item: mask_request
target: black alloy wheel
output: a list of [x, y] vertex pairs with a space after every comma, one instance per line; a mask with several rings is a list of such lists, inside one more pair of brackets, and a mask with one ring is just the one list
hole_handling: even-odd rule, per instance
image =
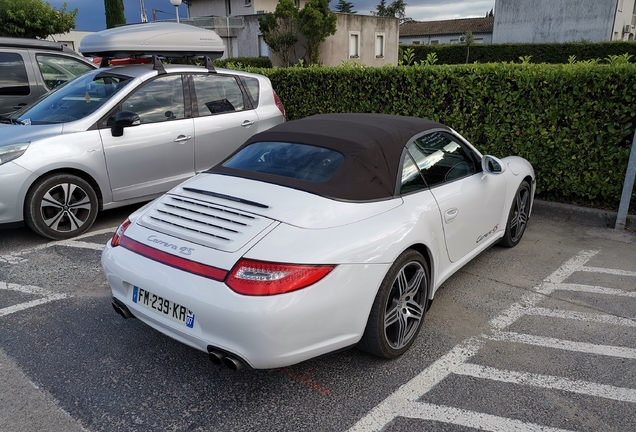
[[512, 204], [507, 223], [504, 237], [500, 240], [499, 244], [505, 247], [514, 247], [519, 243], [525, 231], [529, 217], [531, 202], [531, 190], [529, 185], [526, 181], [522, 181], [518, 189]]
[[414, 250], [408, 249], [394, 263], [389, 270], [382, 283], [374, 301], [364, 334], [357, 347], [381, 358], [394, 358], [398, 357], [408, 350], [416, 339], [422, 325], [427, 307], [429, 291], [429, 272], [427, 262], [421, 254]]

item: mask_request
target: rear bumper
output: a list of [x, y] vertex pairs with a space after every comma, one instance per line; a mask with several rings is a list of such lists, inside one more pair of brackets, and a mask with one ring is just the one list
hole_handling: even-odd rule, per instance
[[[362, 336], [376, 292], [388, 268], [389, 264], [360, 265], [356, 264], [340, 265], [325, 278], [312, 286], [295, 292], [275, 296], [257, 297], [239, 295], [224, 284], [158, 263], [120, 247], [112, 248], [109, 243], [103, 251], [102, 264], [114, 297], [127, 306], [133, 315], [157, 330], [185, 344], [207, 353], [209, 345], [220, 348], [243, 359], [252, 367], [258, 369], [283, 367], [356, 344]], [[134, 285], [186, 307], [194, 313], [194, 327], [189, 328], [143, 307], [131, 300]]]

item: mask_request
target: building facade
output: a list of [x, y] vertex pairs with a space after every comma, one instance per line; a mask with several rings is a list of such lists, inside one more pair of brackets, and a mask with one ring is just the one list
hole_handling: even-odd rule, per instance
[[532, 43], [599, 42], [617, 40], [633, 40], [636, 26], [636, 0], [523, 0], [496, 0], [493, 33], [493, 43]]
[[[181, 21], [197, 26], [214, 30], [223, 40], [227, 50], [222, 58], [243, 57], [270, 57], [276, 66], [278, 60], [270, 51], [261, 34], [258, 19], [263, 13], [274, 12], [279, 0], [188, 0], [189, 19]], [[321, 63], [328, 66], [340, 65], [344, 61], [353, 61], [370, 66], [397, 65], [398, 55], [399, 20], [395, 18], [389, 18], [351, 14], [337, 13], [337, 29], [335, 34], [327, 38], [321, 46]], [[303, 58], [305, 54], [302, 40], [296, 44], [294, 55], [295, 59]], [[296, 0], [296, 6], [303, 8], [307, 0]]]
[[424, 45], [439, 44], [447, 44], [460, 43], [463, 35], [468, 32], [472, 32], [475, 43], [492, 43], [492, 38], [494, 17], [485, 17], [483, 18], [470, 18], [438, 21], [416, 22], [410, 23], [400, 26], [399, 37], [400, 44], [420, 44]]
[[95, 32], [82, 31], [78, 31], [72, 30], [68, 33], [62, 34], [57, 34], [51, 35], [45, 39], [58, 42], [59, 42], [79, 53], [78, 49], [81, 41], [85, 36]]
[[[263, 14], [269, 12], [274, 12], [279, 0], [188, 0], [188, 12], [190, 17], [207, 16], [241, 16], [259, 14]], [[306, 5], [307, 0], [295, 0], [296, 6], [302, 8]]]
[[322, 63], [327, 66], [338, 66], [344, 61], [351, 61], [370, 66], [382, 67], [386, 64], [397, 65], [398, 59], [399, 27], [399, 20], [395, 18], [378, 17], [355, 14], [347, 14], [337, 13], [338, 19], [336, 33], [325, 40], [321, 46], [321, 55]]

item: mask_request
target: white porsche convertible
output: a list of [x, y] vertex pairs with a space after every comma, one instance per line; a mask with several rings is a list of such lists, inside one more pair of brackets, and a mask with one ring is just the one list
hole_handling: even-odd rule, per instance
[[464, 264], [495, 243], [512, 248], [520, 241], [531, 213], [536, 180], [530, 163], [519, 157], [498, 158], [483, 155], [450, 127], [423, 119], [375, 114], [330, 114], [284, 123], [255, 135], [222, 163], [190, 179], [131, 215], [118, 229], [102, 254], [102, 265], [113, 292], [113, 308], [125, 318], [136, 317], [166, 335], [209, 354], [212, 361], [233, 368], [274, 368], [294, 364], [323, 354], [355, 346], [380, 357], [395, 358], [410, 348], [417, 336], [437, 288]]

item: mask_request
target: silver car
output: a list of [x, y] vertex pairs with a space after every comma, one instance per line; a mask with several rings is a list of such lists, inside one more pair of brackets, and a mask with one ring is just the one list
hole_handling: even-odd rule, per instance
[[36, 100], [42, 95], [64, 83], [97, 67], [98, 66], [61, 43], [57, 42], [23, 38], [0, 37], [0, 118], [5, 116]]
[[254, 134], [284, 122], [284, 109], [268, 78], [260, 75], [226, 70], [211, 71], [198, 66], [166, 65], [158, 70], [151, 65], [128, 65], [94, 70], [60, 87], [42, 99], [4, 119], [0, 125], [0, 226], [27, 225], [39, 234], [52, 239], [66, 239], [85, 232], [93, 224], [98, 211], [153, 199], [188, 178], [218, 163]]

